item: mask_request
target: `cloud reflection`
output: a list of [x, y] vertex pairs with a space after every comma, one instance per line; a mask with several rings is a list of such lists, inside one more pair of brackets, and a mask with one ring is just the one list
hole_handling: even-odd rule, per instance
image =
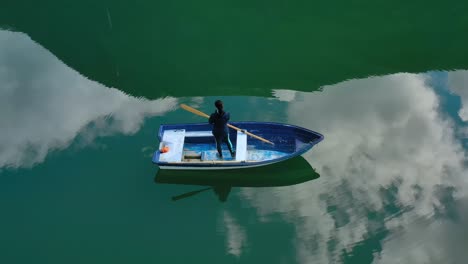
[[[432, 87], [428, 86], [430, 75], [397, 74], [388, 76], [346, 81], [335, 85], [324, 87], [322, 93], [308, 93], [279, 90], [274, 93], [281, 101], [288, 101], [288, 122], [310, 128], [322, 132], [327, 138], [312, 151], [306, 153], [305, 157], [322, 176], [319, 181], [283, 188], [281, 192], [273, 193], [269, 190], [242, 189], [242, 195], [256, 207], [261, 218], [279, 212], [296, 226], [296, 242], [297, 256], [300, 263], [339, 263], [356, 261], [360, 263], [379, 262], [390, 262], [400, 244], [401, 238], [407, 241], [413, 239], [412, 245], [425, 252], [432, 249], [421, 246], [417, 236], [405, 235], [396, 237], [394, 233], [411, 234], [413, 226], [421, 222], [433, 223], [437, 218], [448, 219], [452, 217], [447, 200], [454, 201], [465, 195], [467, 169], [463, 165], [466, 160], [465, 151], [455, 137], [454, 124], [440, 113], [439, 98]], [[427, 259], [420, 259], [401, 256], [402, 263], [427, 263]], [[444, 254], [445, 263], [458, 262], [449, 254]], [[446, 242], [435, 240], [435, 245]], [[447, 247], [438, 247], [439, 252]], [[467, 258], [467, 253], [461, 252]]]
[[30, 167], [38, 163], [43, 162], [50, 151], [63, 149], [69, 146], [78, 135], [84, 138], [88, 143], [98, 136], [110, 135], [118, 133], [131, 134], [137, 132], [143, 123], [145, 117], [160, 115], [174, 108], [177, 102], [175, 98], [167, 98], [150, 101], [142, 98], [137, 98], [129, 96], [116, 89], [106, 87], [96, 82], [89, 80], [64, 64], [48, 51], [33, 41], [25, 34], [14, 32], [0, 31], [0, 122], [1, 126], [0, 141], [0, 167]]
[[468, 243], [468, 230], [466, 227], [468, 224], [468, 200], [465, 198], [456, 202], [456, 209], [459, 213], [455, 220], [423, 221], [419, 221], [416, 223], [410, 223], [404, 232], [395, 233], [385, 244], [384, 249], [376, 263], [458, 263], [465, 263], [467, 257], [466, 246]]
[[232, 255], [239, 257], [242, 253], [243, 248], [246, 246], [247, 240], [245, 229], [240, 225], [237, 222], [235, 218], [231, 216], [231, 214], [227, 211], [223, 211], [223, 225], [226, 229], [225, 233], [226, 235], [226, 244], [227, 252]]
[[448, 81], [449, 89], [455, 93], [460, 96], [462, 103], [462, 107], [459, 112], [459, 113], [460, 118], [464, 121], [468, 121], [468, 71], [466, 70], [462, 70], [458, 71], [448, 72]]

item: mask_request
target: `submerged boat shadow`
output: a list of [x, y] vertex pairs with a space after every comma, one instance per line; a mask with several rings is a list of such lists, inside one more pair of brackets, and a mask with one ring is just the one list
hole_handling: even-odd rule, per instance
[[159, 170], [155, 177], [155, 182], [159, 184], [172, 184], [189, 185], [210, 186], [202, 189], [193, 191], [172, 197], [172, 200], [175, 201], [195, 195], [208, 190], [212, 189], [222, 202], [226, 201], [232, 187], [271, 187], [286, 186], [298, 184], [317, 179], [321, 177], [301, 155], [286, 161], [265, 166], [257, 167], [246, 169], [218, 170], [208, 171], [210, 170]]

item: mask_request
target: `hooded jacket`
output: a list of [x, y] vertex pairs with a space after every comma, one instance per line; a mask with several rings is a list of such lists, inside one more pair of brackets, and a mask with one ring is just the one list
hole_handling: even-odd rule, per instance
[[227, 112], [219, 112], [217, 109], [216, 112], [212, 113], [209, 119], [209, 123], [213, 125], [212, 133], [217, 135], [227, 133], [229, 132], [227, 125], [227, 124], [230, 119], [230, 114]]

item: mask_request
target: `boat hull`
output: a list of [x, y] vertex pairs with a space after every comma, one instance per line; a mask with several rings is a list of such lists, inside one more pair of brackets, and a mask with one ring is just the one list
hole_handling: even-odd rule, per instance
[[216, 165], [210, 166], [206, 165], [200, 166], [191, 166], [188, 164], [175, 165], [171, 166], [163, 165], [158, 165], [160, 169], [171, 170], [230, 170], [248, 168], [252, 168], [257, 167], [264, 166], [280, 162], [281, 161], [275, 161], [273, 162], [257, 164], [238, 165], [226, 166]]
[[288, 186], [298, 184], [319, 178], [320, 176], [302, 156], [299, 156], [280, 163], [277, 163], [266, 166], [260, 166], [248, 169], [224, 170], [226, 171], [212, 170], [165, 170], [161, 169], [157, 171], [154, 179], [156, 183], [165, 184], [173, 184], [207, 186], [220, 186], [243, 187], [263, 187]]

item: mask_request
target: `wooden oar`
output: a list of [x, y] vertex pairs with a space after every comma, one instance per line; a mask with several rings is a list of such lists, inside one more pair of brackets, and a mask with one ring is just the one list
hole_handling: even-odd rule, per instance
[[[227, 124], [227, 126], [231, 128], [244, 133], [252, 137], [267, 143], [274, 145], [274, 143], [270, 141], [258, 136], [251, 133], [247, 131], [234, 126], [230, 124]], [[196, 109], [184, 104], [179, 105], [185, 110], [186, 110], [200, 116], [207, 118], [211, 117], [210, 116]]]

